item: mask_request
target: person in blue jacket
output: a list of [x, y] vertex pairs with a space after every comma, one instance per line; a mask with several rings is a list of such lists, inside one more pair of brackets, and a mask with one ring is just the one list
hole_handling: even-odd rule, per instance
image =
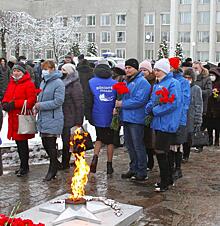
[[116, 107], [121, 107], [121, 120], [123, 121], [124, 135], [125, 144], [128, 150], [129, 155], [130, 159], [129, 170], [127, 173], [121, 175], [122, 179], [131, 178], [134, 180], [141, 181], [145, 180], [147, 177], [147, 156], [144, 143], [144, 135], [145, 119], [144, 121], [145, 113], [145, 106], [148, 102], [151, 89], [151, 86], [148, 81], [144, 78], [143, 73], [139, 71], [139, 64], [136, 59], [130, 58], [125, 63], [126, 81], [129, 93], [123, 95], [122, 101], [116, 101]]
[[86, 93], [87, 93], [85, 102], [86, 102], [85, 106], [86, 110], [86, 117], [93, 126], [94, 124], [96, 131], [96, 140], [94, 149], [94, 153], [92, 161], [90, 165], [90, 173], [96, 173], [96, 171], [98, 160], [98, 156], [101, 149], [102, 143], [107, 145], [107, 174], [112, 174], [113, 172], [112, 162], [114, 146], [113, 143], [114, 131], [110, 127], [113, 115], [113, 110], [115, 105], [116, 95], [116, 91], [111, 88], [117, 82], [112, 79], [112, 72], [110, 68], [107, 64], [100, 64], [95, 67], [94, 73], [94, 77], [89, 80], [89, 84]]
[[43, 79], [40, 85], [41, 92], [38, 97], [38, 101], [33, 108], [38, 112], [37, 127], [40, 134], [42, 140], [43, 146], [48, 155], [50, 159], [49, 169], [43, 181], [50, 181], [55, 178], [57, 173], [58, 167], [56, 144], [57, 137], [58, 137], [62, 134], [64, 123], [64, 118], [62, 106], [64, 102], [65, 94], [65, 85], [61, 79], [62, 75], [60, 72], [55, 69], [55, 63], [50, 60], [46, 60], [42, 65], [42, 73]]
[[182, 153], [183, 149], [182, 145], [187, 141], [187, 131], [186, 127], [187, 119], [187, 113], [189, 108], [190, 102], [190, 85], [188, 81], [183, 77], [182, 71], [179, 66], [180, 64], [180, 59], [177, 57], [171, 57], [173, 58], [169, 58], [169, 60], [171, 67], [171, 71], [173, 75], [173, 79], [174, 78], [179, 81], [181, 88], [181, 99], [182, 97], [181, 104], [181, 112], [180, 125], [177, 132], [173, 138], [168, 157], [169, 157], [170, 169], [171, 173], [172, 171], [173, 180], [176, 180], [182, 177], [181, 165], [182, 159]]
[[[163, 58], [156, 62], [154, 68], [156, 78], [156, 82], [153, 88], [152, 94], [150, 100], [146, 106], [145, 111], [146, 115], [150, 115], [154, 117], [151, 123], [151, 128], [155, 130], [155, 150], [158, 163], [160, 171], [160, 175], [161, 181], [155, 184], [155, 191], [162, 192], [168, 190], [168, 186], [173, 183], [170, 171], [169, 163], [168, 158], [168, 154], [172, 138], [175, 134], [179, 127], [181, 115], [180, 107], [181, 105], [181, 91], [179, 82], [173, 78], [173, 76], [170, 72], [170, 64], [168, 60]], [[158, 103], [160, 96], [156, 95], [156, 92], [162, 90], [162, 88], [166, 88], [169, 93], [169, 99], [173, 95], [174, 97], [172, 102], [164, 103]]]

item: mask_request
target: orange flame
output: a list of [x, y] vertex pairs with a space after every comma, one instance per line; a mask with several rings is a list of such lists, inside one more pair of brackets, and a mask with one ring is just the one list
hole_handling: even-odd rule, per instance
[[[87, 175], [88, 175], [90, 170], [89, 166], [86, 162], [85, 157], [85, 152], [86, 148], [84, 142], [85, 142], [84, 137], [88, 135], [79, 128], [74, 131], [73, 137], [72, 135], [71, 137], [70, 145], [72, 149], [76, 149], [78, 149], [76, 151], [79, 153], [74, 153], [75, 150], [74, 150], [72, 154], [74, 155], [75, 159], [75, 164], [76, 166], [74, 170], [74, 174], [72, 178], [71, 188], [72, 190], [72, 194], [69, 198], [69, 199], [74, 200], [80, 199], [81, 197], [85, 195], [85, 186], [87, 183], [88, 179]], [[74, 144], [78, 143], [77, 144], [77, 145]]]

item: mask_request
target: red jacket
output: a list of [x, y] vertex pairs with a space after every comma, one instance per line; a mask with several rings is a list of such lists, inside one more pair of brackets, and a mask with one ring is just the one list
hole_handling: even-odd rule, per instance
[[24, 100], [27, 100], [27, 109], [32, 109], [36, 101], [37, 96], [36, 93], [36, 89], [34, 84], [31, 80], [31, 78], [28, 72], [26, 72], [22, 78], [17, 81], [16, 81], [11, 77], [3, 99], [1, 103], [14, 101], [15, 105], [14, 109], [8, 112], [8, 139], [19, 140], [25, 140], [33, 138], [36, 135], [32, 134], [29, 134], [25, 135], [17, 134], [18, 128], [18, 116], [21, 112], [22, 107], [24, 103]]

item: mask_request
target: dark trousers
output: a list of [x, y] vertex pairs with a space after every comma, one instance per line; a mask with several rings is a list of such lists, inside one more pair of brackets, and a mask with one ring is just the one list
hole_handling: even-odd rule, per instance
[[70, 141], [71, 129], [72, 128], [66, 127], [63, 128], [62, 137], [63, 144], [62, 155], [62, 165], [64, 169], [67, 168], [69, 168], [69, 164], [71, 153], [69, 152], [70, 148], [70, 143], [69, 145]]
[[183, 145], [183, 159], [189, 159], [190, 153], [190, 149], [191, 147], [189, 142], [185, 143]]
[[153, 155], [154, 153], [154, 149], [151, 149], [146, 147], [146, 149], [148, 160], [147, 166], [149, 169], [153, 169], [154, 165], [154, 159]]
[[17, 145], [17, 150], [19, 155], [20, 161], [20, 168], [25, 171], [25, 170], [29, 170], [29, 166], [28, 162], [29, 158], [29, 153], [28, 140], [23, 140], [21, 141], [15, 141]]

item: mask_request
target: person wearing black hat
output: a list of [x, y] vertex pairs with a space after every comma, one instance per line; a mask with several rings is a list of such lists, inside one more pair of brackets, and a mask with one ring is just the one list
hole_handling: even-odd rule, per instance
[[29, 158], [29, 154], [28, 139], [34, 138], [35, 134], [19, 134], [18, 131], [19, 122], [18, 119], [18, 115], [20, 114], [25, 101], [26, 101], [27, 105], [27, 112], [31, 111], [36, 101], [36, 89], [34, 84], [31, 80], [31, 78], [23, 63], [19, 62], [19, 63], [15, 64], [12, 69], [13, 71], [6, 91], [4, 97], [2, 101], [3, 110], [8, 112], [8, 134], [7, 136], [9, 140], [15, 140], [20, 160], [20, 167], [15, 172], [18, 177], [25, 176], [29, 171], [29, 166], [28, 162]]
[[89, 82], [85, 107], [85, 115], [91, 124], [95, 126], [96, 132], [96, 140], [94, 149], [94, 153], [92, 161], [90, 165], [90, 173], [96, 173], [96, 169], [98, 161], [98, 156], [103, 143], [107, 145], [107, 174], [112, 174], [114, 170], [113, 171], [112, 163], [114, 147], [113, 142], [114, 130], [110, 128], [111, 123], [113, 115], [113, 110], [115, 105], [116, 95], [116, 91], [111, 88], [117, 82], [112, 79], [112, 74], [111, 70], [109, 66], [105, 64], [100, 64], [95, 67], [94, 73], [94, 77], [89, 80]]
[[121, 175], [122, 179], [130, 178], [137, 181], [144, 181], [147, 177], [147, 156], [144, 143], [145, 111], [145, 107], [148, 101], [151, 89], [151, 86], [147, 80], [145, 80], [143, 73], [139, 69], [139, 62], [135, 59], [132, 58], [125, 61], [125, 71], [126, 75], [125, 79], [129, 90], [129, 93], [123, 95], [122, 101], [116, 101], [116, 107], [121, 108], [121, 116], [123, 123], [125, 144], [128, 150], [129, 156], [130, 158], [129, 171]]

